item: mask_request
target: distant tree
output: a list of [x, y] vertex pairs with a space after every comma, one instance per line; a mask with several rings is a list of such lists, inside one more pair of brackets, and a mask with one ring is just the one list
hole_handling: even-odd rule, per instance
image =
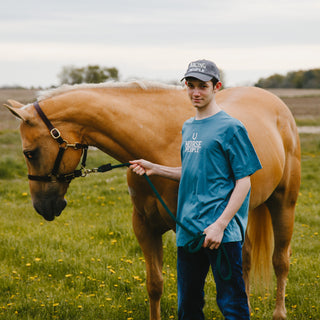
[[97, 65], [87, 65], [89, 66], [78, 68], [71, 66], [65, 66], [59, 74], [58, 76], [61, 84], [69, 84], [74, 85], [72, 84], [87, 83], [99, 83], [104, 82], [108, 80], [119, 80], [119, 74], [118, 70], [114, 67], [110, 68], [105, 67], [101, 67]]
[[285, 88], [298, 88], [300, 89], [304, 87], [303, 78], [304, 71], [294, 71], [293, 72], [289, 72], [287, 73], [284, 85]]
[[285, 78], [285, 77], [279, 74], [275, 74], [267, 78], [261, 78], [255, 85], [255, 86], [263, 88], [280, 88], [282, 85]]
[[303, 76], [304, 87], [307, 88], [320, 88], [320, 69], [313, 69], [305, 72]]
[[320, 88], [320, 69], [312, 69], [304, 71], [300, 70], [301, 71], [294, 71], [288, 72], [285, 76], [277, 74], [275, 74], [267, 78], [260, 78], [254, 86], [265, 88]]
[[83, 75], [84, 69], [82, 68], [76, 68], [72, 66], [65, 66], [59, 74], [58, 76], [61, 84], [73, 84], [82, 83], [83, 81]]

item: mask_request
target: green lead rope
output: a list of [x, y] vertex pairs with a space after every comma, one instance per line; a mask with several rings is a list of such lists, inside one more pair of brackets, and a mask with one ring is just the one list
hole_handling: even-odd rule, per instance
[[[192, 239], [188, 242], [183, 247], [187, 252], [192, 253], [198, 252], [201, 248], [204, 242], [206, 235], [202, 232], [197, 233], [193, 232], [187, 228], [179, 221], [178, 221], [174, 215], [163, 200], [161, 196], [153, 184], [148, 176], [145, 173], [144, 176], [148, 183], [151, 188], [162, 205], [169, 215], [175, 222], [179, 226], [190, 235], [192, 236]], [[222, 280], [226, 281], [230, 280], [232, 275], [232, 271], [231, 264], [228, 257], [227, 252], [223, 244], [221, 244], [218, 250], [217, 260], [216, 265], [217, 270]], [[115, 165], [111, 165], [110, 163], [105, 165], [100, 166], [97, 170], [97, 172], [104, 172], [109, 171], [116, 168], [128, 166], [132, 165], [130, 163], [126, 163]], [[221, 262], [224, 255], [228, 265], [228, 272], [226, 276], [223, 275], [221, 271]]]

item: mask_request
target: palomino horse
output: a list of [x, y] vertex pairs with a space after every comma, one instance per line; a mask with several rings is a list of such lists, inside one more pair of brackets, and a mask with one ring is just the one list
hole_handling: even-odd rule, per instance
[[[180, 166], [181, 127], [184, 121], [195, 114], [185, 91], [178, 87], [141, 83], [105, 85], [89, 85], [62, 87], [46, 93], [38, 99], [39, 105], [45, 117], [35, 110], [36, 103], [24, 106], [10, 99], [10, 111], [22, 120], [20, 128], [23, 148], [29, 173], [31, 194], [34, 207], [45, 219], [50, 220], [59, 215], [66, 205], [64, 198], [70, 182], [69, 173], [74, 171], [80, 160], [84, 145], [95, 146], [121, 162], [127, 162], [132, 159], [144, 158], [154, 162], [169, 166]], [[271, 265], [271, 256], [277, 280], [277, 292], [274, 319], [286, 319], [285, 298], [285, 288], [289, 267], [290, 243], [293, 231], [294, 213], [300, 182], [300, 144], [295, 122], [290, 112], [281, 100], [269, 92], [256, 88], [232, 88], [220, 91], [216, 97], [219, 104], [224, 110], [244, 123], [262, 164], [263, 169], [256, 172], [252, 177], [252, 190], [250, 204], [249, 220], [243, 252], [243, 269], [247, 292], [249, 297], [249, 272], [252, 266], [257, 265], [267, 267]], [[147, 273], [147, 286], [150, 302], [150, 319], [160, 320], [160, 300], [163, 288], [162, 267], [162, 235], [167, 231], [175, 228], [174, 223], [163, 208], [144, 179], [128, 170], [127, 179], [133, 206], [133, 223], [134, 231], [145, 257]], [[170, 209], [175, 213], [177, 200], [177, 183], [158, 177], [152, 177], [153, 182]], [[57, 177], [50, 177], [53, 169]], [[52, 128], [50, 124], [54, 125], [58, 130]], [[60, 148], [66, 152], [60, 154]]]

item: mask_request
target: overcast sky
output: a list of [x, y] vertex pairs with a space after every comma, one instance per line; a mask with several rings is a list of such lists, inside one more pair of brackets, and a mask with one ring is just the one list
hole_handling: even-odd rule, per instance
[[117, 67], [122, 81], [134, 78], [168, 81], [179, 80], [185, 71], [188, 63], [192, 60], [205, 58], [215, 61], [224, 73], [227, 86], [252, 84], [260, 78], [276, 73], [313, 68], [320, 68], [320, 0], [252, 0], [247, 1], [231, 0], [100, 0], [12, 0], [0, 2], [0, 86], [8, 85], [39, 86], [45, 87], [59, 84], [58, 75], [64, 66], [82, 67], [91, 64], [97, 64], [103, 67]]

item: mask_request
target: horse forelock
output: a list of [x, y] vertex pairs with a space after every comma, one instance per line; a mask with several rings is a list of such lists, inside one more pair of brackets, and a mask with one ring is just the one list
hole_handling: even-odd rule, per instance
[[183, 90], [183, 87], [178, 85], [171, 85], [153, 81], [134, 80], [129, 82], [108, 82], [96, 84], [87, 84], [63, 85], [59, 87], [50, 90], [46, 90], [38, 92], [38, 96], [37, 97], [38, 101], [44, 100], [50, 98], [57, 96], [61, 94], [75, 90], [86, 89], [93, 89], [98, 88], [96, 89], [111, 88], [134, 88], [146, 90], [157, 89]]

